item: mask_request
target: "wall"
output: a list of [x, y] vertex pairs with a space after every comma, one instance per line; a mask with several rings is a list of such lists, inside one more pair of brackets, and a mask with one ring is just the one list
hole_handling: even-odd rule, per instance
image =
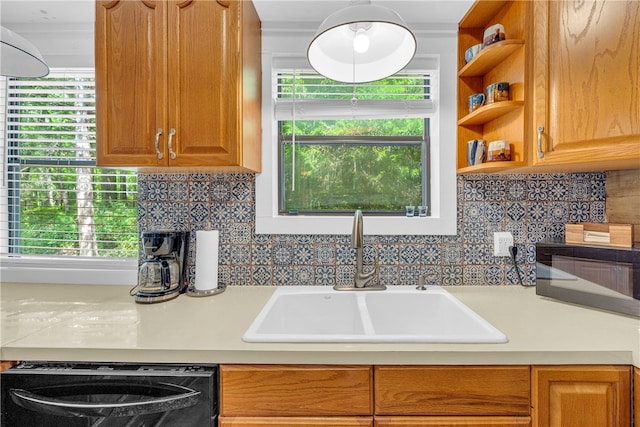
[[[512, 231], [519, 250], [518, 261], [526, 283], [533, 282], [535, 263], [535, 242], [545, 239], [564, 237], [565, 222], [605, 222], [605, 173], [581, 173], [575, 174], [506, 175], [470, 175], [457, 177], [458, 231], [457, 236], [365, 236], [364, 265], [379, 264], [378, 280], [387, 285], [416, 283], [419, 275], [434, 274], [438, 282], [444, 285], [502, 285], [519, 283], [510, 259], [493, 257], [493, 231]], [[139, 177], [139, 230], [167, 229], [191, 231], [189, 271], [192, 281], [195, 273], [195, 231], [205, 229], [207, 222], [221, 232], [219, 281], [236, 285], [329, 285], [353, 281], [356, 250], [350, 249], [350, 235], [255, 235], [255, 174], [161, 174], [140, 172]]]
[[607, 181], [606, 194], [606, 209], [608, 222], [615, 223], [630, 224], [634, 224], [634, 242], [640, 242], [640, 168], [633, 170], [629, 170], [613, 171], [607, 172], [606, 183]]

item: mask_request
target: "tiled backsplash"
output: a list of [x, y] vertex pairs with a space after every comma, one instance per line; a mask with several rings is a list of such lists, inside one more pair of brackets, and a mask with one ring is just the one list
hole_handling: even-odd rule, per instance
[[[519, 250], [518, 263], [525, 283], [533, 283], [535, 270], [535, 242], [549, 238], [564, 237], [564, 224], [568, 222], [605, 222], [605, 173], [582, 173], [577, 174], [502, 175], [467, 175], [458, 177], [458, 234], [453, 236], [365, 236], [364, 263], [379, 265], [378, 280], [385, 285], [416, 283], [420, 275], [429, 275], [444, 285], [493, 285], [518, 284], [517, 277], [510, 258], [493, 257], [493, 231], [510, 231]], [[195, 274], [195, 231], [205, 229], [207, 223], [220, 231], [219, 273], [221, 282], [237, 285], [329, 285], [352, 282], [355, 269], [355, 250], [351, 249], [349, 235], [255, 235], [255, 176], [251, 174], [161, 174], [140, 172], [139, 177], [139, 230], [167, 229], [191, 231], [189, 272], [192, 281]]]

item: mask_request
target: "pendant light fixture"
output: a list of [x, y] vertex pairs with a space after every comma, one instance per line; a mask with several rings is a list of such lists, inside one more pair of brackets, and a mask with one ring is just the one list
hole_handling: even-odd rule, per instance
[[394, 11], [386, 7], [374, 5], [368, 0], [351, 1], [349, 6], [328, 16], [320, 26], [308, 48], [307, 57], [312, 67], [323, 76], [337, 81], [349, 83], [359, 83], [379, 80], [391, 76], [404, 68], [412, 59], [416, 50], [416, 39], [402, 18]]
[[49, 69], [37, 48], [30, 42], [16, 33], [0, 25], [0, 75], [11, 77], [30, 77], [34, 78], [46, 76], [49, 72]]

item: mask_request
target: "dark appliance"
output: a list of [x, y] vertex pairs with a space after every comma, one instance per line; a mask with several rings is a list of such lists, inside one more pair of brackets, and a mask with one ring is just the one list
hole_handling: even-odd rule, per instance
[[147, 231], [141, 233], [141, 243], [144, 256], [140, 263], [138, 270], [138, 284], [130, 291], [137, 303], [156, 303], [170, 300], [185, 292], [188, 287], [186, 272], [186, 261], [188, 249], [189, 232], [171, 231]]
[[216, 365], [155, 364], [151, 365], [38, 362], [23, 362], [0, 374], [1, 394], [0, 426], [5, 427], [125, 427], [212, 427], [217, 425], [218, 379]]
[[599, 246], [590, 246], [582, 244], [568, 244], [560, 242], [541, 242], [536, 244], [536, 294], [564, 301], [634, 316], [640, 317], [640, 248], [618, 248]]

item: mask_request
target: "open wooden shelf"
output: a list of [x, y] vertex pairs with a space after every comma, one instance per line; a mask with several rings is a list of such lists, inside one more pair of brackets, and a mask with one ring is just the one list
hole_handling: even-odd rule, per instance
[[458, 120], [458, 126], [467, 126], [483, 124], [495, 119], [524, 106], [524, 101], [500, 101], [480, 107], [471, 113]]
[[476, 165], [459, 168], [457, 170], [457, 174], [488, 173], [496, 173], [507, 170], [524, 166], [524, 161], [496, 161], [494, 162], [486, 162]]
[[490, 45], [484, 48], [468, 63], [459, 70], [459, 77], [469, 77], [482, 76], [517, 50], [524, 46], [524, 40], [511, 39], [511, 40], [507, 39]]

